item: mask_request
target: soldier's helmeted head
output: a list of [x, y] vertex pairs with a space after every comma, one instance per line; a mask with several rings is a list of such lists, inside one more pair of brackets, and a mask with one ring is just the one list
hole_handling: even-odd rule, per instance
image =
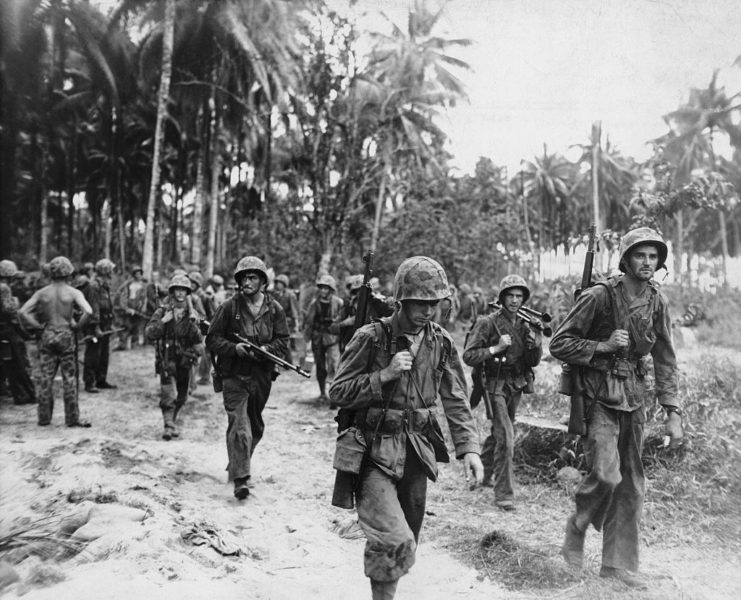
[[53, 280], [63, 280], [71, 277], [74, 272], [74, 267], [69, 259], [63, 256], [57, 256], [48, 263], [48, 267], [49, 277]]
[[408, 300], [439, 301], [450, 296], [450, 287], [444, 268], [436, 261], [426, 256], [416, 256], [404, 260], [397, 269], [394, 279], [393, 293], [395, 302], [401, 302]]
[[5, 259], [0, 262], [0, 278], [8, 279], [18, 276], [19, 271], [16, 265], [12, 260]]
[[267, 285], [268, 281], [267, 267], [260, 257], [252, 256], [244, 256], [236, 265], [234, 272], [234, 278], [238, 286], [242, 289], [243, 279], [249, 273], [255, 273], [261, 278], [261, 287]]
[[651, 228], [647, 227], [640, 227], [628, 232], [622, 237], [619, 247], [619, 269], [624, 273], [628, 273], [628, 262], [632, 251], [638, 247], [644, 245], [649, 245], [655, 247], [658, 253], [658, 263], [655, 270], [666, 268], [666, 262], [668, 254], [668, 248], [663, 238], [658, 232]]

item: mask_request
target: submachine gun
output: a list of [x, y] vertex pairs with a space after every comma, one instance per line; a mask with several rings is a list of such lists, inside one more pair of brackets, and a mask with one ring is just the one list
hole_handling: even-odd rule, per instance
[[[350, 509], [354, 508], [354, 494], [357, 482], [357, 474], [337, 468], [332, 498], [332, 505], [342, 508]], [[372, 291], [372, 287], [370, 281], [372, 277], [374, 253], [370, 250], [363, 258], [365, 265], [362, 285], [358, 294], [358, 301], [354, 324], [355, 331], [365, 325], [368, 315], [368, 306]], [[353, 410], [341, 408], [336, 417], [338, 435], [341, 434], [353, 425], [355, 415]]]
[[[579, 367], [565, 362], [562, 366], [559, 393], [570, 396], [570, 410], [568, 426], [568, 432], [577, 435], [586, 435], [586, 428], [584, 394], [583, 381]], [[589, 236], [587, 250], [585, 257], [581, 285], [574, 293], [575, 301], [582, 292], [592, 285], [592, 275], [596, 244], [596, 228], [593, 224], [589, 230]]]

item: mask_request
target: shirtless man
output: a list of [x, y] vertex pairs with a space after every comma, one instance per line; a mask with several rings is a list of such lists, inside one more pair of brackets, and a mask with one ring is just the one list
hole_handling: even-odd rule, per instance
[[[43, 426], [49, 425], [52, 418], [54, 398], [53, 393], [53, 382], [57, 369], [61, 366], [65, 412], [65, 422], [68, 427], [89, 427], [90, 423], [80, 419], [76, 385], [77, 373], [77, 359], [75, 331], [85, 324], [92, 314], [92, 309], [81, 291], [69, 285], [69, 280], [75, 270], [72, 264], [66, 257], [60, 256], [53, 259], [49, 264], [51, 283], [37, 291], [20, 309], [20, 316], [30, 327], [41, 331], [39, 346], [41, 379], [38, 403], [38, 425]], [[74, 315], [76, 308], [83, 313], [81, 319], [76, 322]]]

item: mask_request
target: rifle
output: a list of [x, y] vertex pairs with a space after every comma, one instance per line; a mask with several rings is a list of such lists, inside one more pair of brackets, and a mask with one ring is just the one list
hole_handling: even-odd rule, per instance
[[[547, 313], [539, 313], [532, 309], [525, 309], [525, 307], [521, 307], [517, 312], [517, 316], [524, 321], [547, 337], [552, 336], [552, 328], [543, 324], [537, 315], [541, 315], [541, 317], [548, 317], [548, 321], [550, 321], [550, 315]], [[500, 304], [495, 302], [490, 304], [494, 309], [498, 310], [502, 308]]]
[[[336, 474], [331, 504], [337, 507], [349, 509], [354, 508], [354, 495], [357, 483], [357, 475], [346, 471], [336, 470]], [[374, 253], [370, 251], [362, 258], [365, 265], [362, 286], [359, 291], [357, 309], [354, 325], [355, 330], [366, 324], [369, 299], [372, 292], [370, 281], [372, 274]], [[341, 408], [335, 418], [339, 434], [351, 427], [354, 421], [355, 415], [353, 410]]]
[[118, 332], [126, 331], [126, 328], [122, 327], [118, 328], [113, 328], [109, 330], [104, 331], [99, 335], [91, 334], [87, 335], [80, 339], [81, 342], [93, 341], [93, 343], [97, 343], [99, 337], [104, 337], [109, 336], [115, 333], [120, 333]]
[[291, 363], [273, 354], [247, 339], [235, 333], [228, 334], [238, 342], [246, 344], [252, 352], [256, 354], [260, 358], [271, 361], [276, 365], [293, 371], [306, 378], [310, 378], [311, 374], [298, 366]]
[[[559, 393], [570, 396], [570, 410], [568, 428], [569, 433], [577, 435], [586, 435], [586, 428], [583, 381], [580, 368], [576, 366], [565, 363], [562, 365], [561, 382]], [[596, 228], [593, 224], [589, 230], [589, 237], [580, 288], [575, 290], [575, 301], [585, 289], [591, 286], [592, 275], [596, 242]]]

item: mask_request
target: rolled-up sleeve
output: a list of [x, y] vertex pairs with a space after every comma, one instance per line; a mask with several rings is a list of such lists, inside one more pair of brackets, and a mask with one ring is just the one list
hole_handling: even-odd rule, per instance
[[664, 297], [659, 295], [659, 313], [656, 317], [654, 326], [657, 338], [651, 352], [654, 364], [655, 386], [659, 403], [665, 406], [678, 406], [677, 362], [671, 332], [671, 320], [667, 303]]

